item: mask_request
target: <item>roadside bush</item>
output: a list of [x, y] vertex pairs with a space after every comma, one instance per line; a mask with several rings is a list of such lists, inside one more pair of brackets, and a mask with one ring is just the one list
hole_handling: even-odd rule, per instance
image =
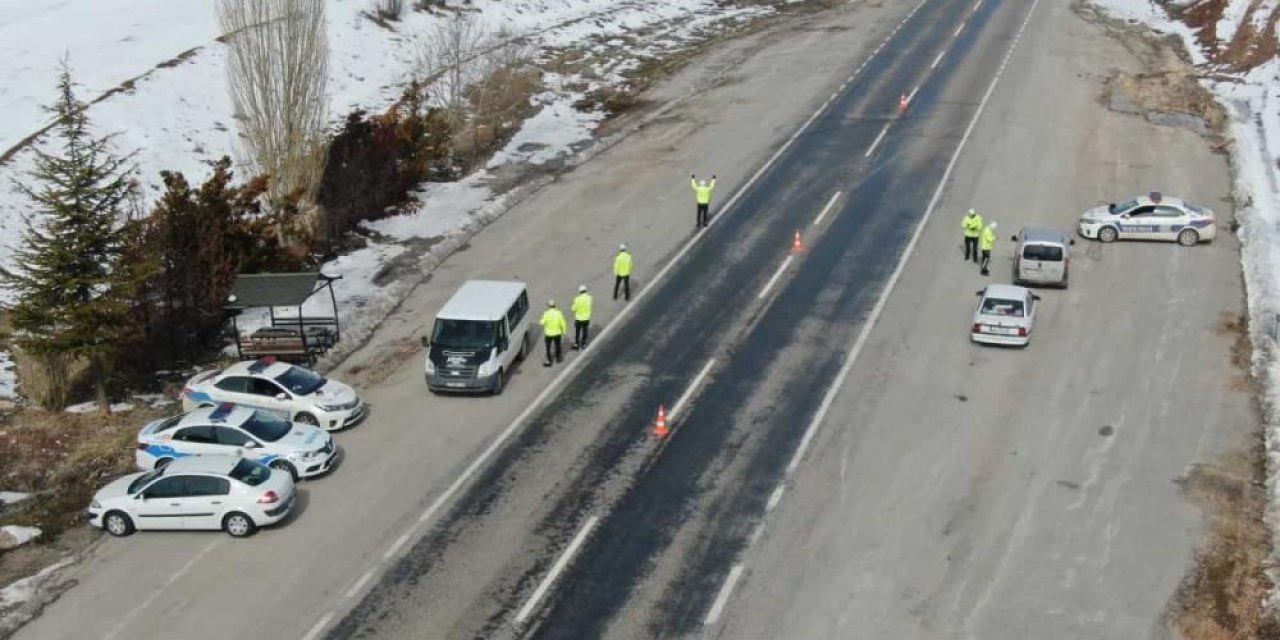
[[443, 110], [427, 107], [421, 87], [412, 83], [401, 100], [384, 114], [371, 116], [362, 110], [353, 111], [334, 135], [329, 146], [329, 153], [317, 200], [323, 211], [322, 230], [323, 240], [332, 248], [344, 233], [353, 229], [360, 222], [380, 218], [406, 202], [412, 189], [429, 178], [447, 176], [452, 133]]
[[22, 381], [22, 395], [40, 407], [54, 410], [62, 408], [68, 403], [71, 387], [70, 377], [72, 360], [69, 355], [55, 352], [38, 354], [19, 352], [14, 357], [18, 378]]

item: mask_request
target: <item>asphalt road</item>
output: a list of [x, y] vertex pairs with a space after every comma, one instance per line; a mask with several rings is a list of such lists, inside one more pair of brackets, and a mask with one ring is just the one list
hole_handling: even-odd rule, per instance
[[[331, 477], [305, 485], [305, 508], [286, 526], [241, 542], [203, 534], [152, 534], [103, 544], [70, 576], [79, 581], [19, 638], [300, 637], [664, 637], [709, 634], [727, 638], [932, 637], [1162, 637], [1164, 608], [1200, 537], [1199, 514], [1181, 500], [1174, 479], [1233, 443], [1248, 427], [1247, 396], [1230, 388], [1229, 337], [1215, 331], [1222, 314], [1243, 305], [1234, 238], [1193, 249], [1143, 244], [1077, 246], [1071, 291], [1048, 293], [1034, 345], [1026, 351], [977, 349], [964, 339], [975, 290], [984, 280], [959, 257], [958, 212], [976, 203], [1008, 233], [1029, 222], [1069, 226], [1079, 209], [1098, 200], [1167, 185], [1229, 215], [1225, 162], [1191, 134], [1108, 113], [1096, 104], [1101, 73], [1133, 63], [1122, 50], [1053, 2], [1039, 3], [902, 274], [792, 476], [786, 470], [899, 261], [1033, 3], [1016, 0], [927, 0], [907, 20], [915, 2], [852, 6], [721, 48], [656, 94], [671, 105], [627, 139], [518, 207], [445, 264], [338, 374], [359, 384], [376, 409], [367, 424], [339, 437], [348, 459]], [[569, 377], [537, 366], [519, 370], [501, 399], [441, 398], [424, 395], [416, 339], [429, 315], [468, 277], [518, 277], [530, 281], [535, 298], [566, 297], [578, 281], [593, 286], [603, 324], [625, 307], [607, 300], [609, 256], [620, 239], [636, 249], [642, 297]], [[686, 175], [719, 172], [723, 204], [834, 91], [823, 110], [692, 246], [683, 244], [693, 219]], [[673, 434], [658, 440], [648, 431], [659, 403], [672, 409]], [[673, 256], [678, 262], [655, 284], [656, 265]], [[797, 229], [806, 248], [788, 252]]]
[[[1238, 244], [1231, 233], [1188, 251], [1169, 244], [1134, 243], [1104, 246], [1080, 240], [1073, 255], [1071, 290], [1042, 292], [1043, 305], [1032, 346], [1023, 352], [968, 346], [962, 335], [983, 281], [957, 254], [954, 218], [946, 214], [929, 225], [804, 462], [767, 519], [758, 544], [734, 559], [739, 582], [706, 637], [750, 638], [1171, 638], [1170, 602], [1204, 536], [1201, 513], [1181, 496], [1180, 483], [1194, 467], [1248, 446], [1256, 421], [1230, 352], [1236, 335], [1222, 326], [1244, 310]], [[1226, 222], [1232, 218], [1226, 162], [1194, 134], [1107, 112], [1098, 103], [1100, 72], [1112, 67], [1139, 70], [1125, 49], [1073, 15], [1066, 3], [1042, 2], [955, 174], [941, 209], [950, 213], [976, 203], [1009, 234], [1023, 224], [1069, 228], [1077, 212], [1094, 201], [1159, 188], [1205, 202]], [[1007, 282], [1009, 243], [1004, 243], [995, 276]]]
[[[548, 408], [538, 414], [436, 526], [417, 542], [328, 637], [664, 637], [701, 632], [724, 580], [738, 563], [822, 400], [923, 214], [933, 205], [933, 194], [1029, 13], [1032, 3], [929, 0], [904, 21], [799, 137], [686, 254]], [[939, 314], [934, 341], [973, 357], [965, 339], [966, 315]], [[679, 406], [674, 433], [661, 441], [646, 434], [657, 405]], [[973, 298], [951, 286], [935, 298], [969, 308]], [[788, 259], [786, 238], [802, 229], [806, 248]], [[777, 535], [778, 545], [791, 549], [806, 547], [806, 537]], [[921, 259], [931, 266], [958, 255], [944, 249]], [[813, 560], [839, 567], [839, 548]], [[943, 235], [954, 243], [958, 224], [952, 216]], [[862, 487], [877, 488], [877, 478], [868, 477]], [[760, 637], [790, 637], [787, 629]]]
[[[647, 288], [657, 270], [690, 238], [694, 222], [688, 173], [719, 173], [721, 202], [758, 169], [910, 9], [903, 4], [852, 4], [821, 15], [794, 19], [750, 37], [724, 42], [645, 97], [654, 106], [618, 123], [630, 135], [610, 138], [607, 150], [533, 194], [470, 241], [468, 249], [451, 257], [409, 296], [371, 341], [333, 375], [356, 385], [375, 408], [360, 428], [337, 435], [346, 459], [330, 477], [302, 484], [298, 514], [285, 524], [240, 542], [204, 532], [143, 534], [123, 540], [104, 539], [82, 562], [58, 574], [70, 589], [14, 637], [35, 639], [124, 638], [216, 638], [251, 636], [314, 638], [361, 598], [468, 483], [461, 482], [500, 438], [543, 391], [555, 386], [561, 368], [526, 367], [515, 372], [502, 398], [454, 398], [430, 396], [423, 387], [418, 337], [455, 288], [469, 278], [519, 278], [529, 283], [534, 299], [568, 298], [581, 281], [597, 292], [596, 327], [608, 326], [624, 307], [607, 300], [612, 255], [619, 241], [626, 241], [636, 254], [636, 287]], [[513, 536], [525, 531], [528, 522], [513, 520], [498, 527]], [[623, 392], [594, 402], [629, 401]], [[560, 455], [577, 457], [572, 441]], [[776, 239], [779, 247], [788, 246], [790, 233]]]

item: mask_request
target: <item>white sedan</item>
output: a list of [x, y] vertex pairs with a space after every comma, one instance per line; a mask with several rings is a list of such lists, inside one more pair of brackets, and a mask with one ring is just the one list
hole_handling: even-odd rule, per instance
[[247, 459], [229, 456], [203, 456], [179, 459], [159, 469], [121, 477], [102, 488], [94, 496], [87, 513], [90, 525], [103, 528], [113, 536], [124, 537], [138, 530], [174, 529], [183, 530], [223, 530], [234, 537], [245, 537], [255, 532], [258, 528], [276, 523], [286, 517], [294, 505], [295, 485], [288, 473], [276, 472], [261, 464]]
[[367, 406], [350, 386], [324, 377], [312, 371], [267, 357], [256, 361], [242, 361], [224, 369], [201, 372], [189, 381], [181, 394], [184, 410], [215, 406], [224, 403], [231, 403], [274, 413], [287, 420], [311, 425], [332, 431], [355, 425], [366, 416]]
[[1175, 241], [1182, 246], [1193, 246], [1203, 241], [1210, 241], [1216, 236], [1216, 219], [1212, 210], [1179, 198], [1166, 196], [1158, 192], [1153, 192], [1147, 195], [1135, 197], [1122, 202], [1098, 206], [1086, 211], [1079, 220], [1078, 233], [1084, 237], [1107, 242], [1124, 239]]
[[974, 314], [970, 332], [971, 341], [978, 343], [1011, 346], [1025, 346], [1029, 343], [1040, 298], [1026, 288], [1014, 285], [992, 284], [977, 292], [980, 299]]
[[251, 408], [226, 404], [215, 408], [201, 408], [184, 414], [149, 422], [138, 434], [135, 459], [139, 469], [148, 470], [162, 467], [177, 459], [203, 455], [236, 455], [250, 458], [275, 469], [287, 472], [294, 479], [321, 475], [331, 468], [339, 454], [332, 435], [313, 426], [293, 423], [273, 414]]

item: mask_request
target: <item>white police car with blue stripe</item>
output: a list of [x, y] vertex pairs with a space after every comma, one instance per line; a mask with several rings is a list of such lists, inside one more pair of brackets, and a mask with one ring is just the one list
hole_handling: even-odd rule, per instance
[[268, 412], [231, 404], [224, 404], [217, 407], [197, 409], [188, 413], [150, 422], [138, 434], [135, 457], [137, 466], [144, 470], [161, 468], [175, 460], [194, 456], [237, 455], [265, 464], [273, 469], [285, 472], [295, 479], [315, 476], [329, 471], [340, 454], [331, 435], [314, 426], [293, 423]]
[[224, 369], [201, 372], [188, 381], [181, 395], [184, 410], [214, 406], [225, 401], [274, 413], [290, 421], [308, 424], [332, 431], [355, 425], [367, 416], [367, 406], [350, 386], [327, 378], [307, 369], [268, 357], [253, 361], [242, 361]]
[[1174, 241], [1183, 246], [1194, 246], [1201, 242], [1211, 241], [1216, 235], [1216, 219], [1212, 210], [1180, 198], [1166, 196], [1158, 192], [1152, 192], [1145, 196], [1138, 196], [1122, 202], [1103, 205], [1090, 209], [1083, 214], [1079, 222], [1078, 231], [1081, 236], [1106, 243], [1124, 239]]

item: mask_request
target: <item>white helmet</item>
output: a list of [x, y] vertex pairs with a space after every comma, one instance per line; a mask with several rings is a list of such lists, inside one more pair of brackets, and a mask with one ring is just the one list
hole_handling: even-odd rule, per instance
[[627, 244], [623, 243], [619, 245], [619, 251], [627, 251]]
[[977, 213], [976, 209], [970, 208], [967, 213], [967, 215], [976, 215]]
[[989, 227], [993, 230], [997, 228], [998, 224], [997, 222], [993, 221], [989, 223]]
[[587, 290], [587, 286], [584, 284], [580, 284], [577, 290], [581, 293], [585, 293]]
[[552, 299], [547, 301], [547, 307], [554, 307], [556, 306], [556, 302]]

